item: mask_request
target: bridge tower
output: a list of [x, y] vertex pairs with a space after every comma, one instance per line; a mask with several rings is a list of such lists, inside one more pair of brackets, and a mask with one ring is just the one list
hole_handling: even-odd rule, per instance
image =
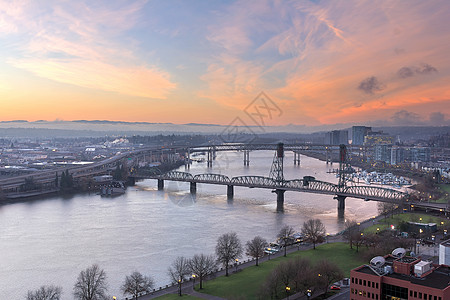
[[[353, 169], [348, 162], [348, 158], [346, 145], [342, 144], [340, 145], [339, 160], [339, 170], [338, 174], [339, 176], [339, 180], [338, 184], [340, 190], [346, 187], [348, 179], [349, 174], [353, 173]], [[346, 196], [341, 195], [337, 195], [333, 198], [338, 200], [338, 210], [342, 210], [341, 211], [345, 209], [345, 202]]]
[[[283, 162], [284, 154], [284, 143], [279, 143], [276, 150], [271, 168], [269, 177], [275, 181], [279, 186], [283, 186], [284, 184]], [[277, 211], [283, 211], [284, 200], [284, 196], [285, 190], [280, 189], [276, 189], [274, 191], [277, 195]]]

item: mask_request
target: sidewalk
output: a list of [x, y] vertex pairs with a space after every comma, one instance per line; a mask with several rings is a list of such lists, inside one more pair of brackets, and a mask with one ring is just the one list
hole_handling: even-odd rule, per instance
[[[202, 293], [193, 290], [193, 283], [191, 278], [189, 280], [182, 283], [182, 293], [192, 295], [204, 299], [219, 300], [224, 298]], [[137, 299], [142, 300], [146, 300], [155, 298], [167, 294], [178, 294], [178, 285], [169, 285], [168, 287], [159, 289], [149, 295], [142, 296]], [[377, 224], [382, 220], [389, 219], [390, 215], [385, 217], [380, 215], [375, 217], [374, 217], [360, 223], [360, 230], [363, 230], [375, 224]], [[438, 243], [435, 247], [421, 246], [418, 254], [420, 255], [432, 257], [437, 251]], [[309, 244], [305, 245], [292, 245], [287, 247], [287, 254], [302, 250], [308, 250], [313, 248], [313, 244]], [[339, 234], [328, 236], [323, 244], [327, 243], [346, 242], [342, 234], [338, 233]], [[205, 278], [205, 282], [220, 276], [225, 276], [225, 269], [219, 268], [216, 272], [209, 275]], [[267, 255], [259, 259], [259, 263], [283, 256], [284, 252], [283, 250], [275, 254]], [[240, 270], [255, 265], [255, 260], [251, 259], [239, 263], [237, 269]], [[292, 300], [297, 299], [306, 300], [307, 296], [300, 293], [292, 295], [288, 298]], [[341, 293], [331, 297], [334, 299], [346, 299], [342, 297], [348, 292], [344, 288]], [[234, 265], [229, 268], [230, 277], [235, 270]]]
[[[182, 294], [189, 294], [201, 298], [205, 299], [218, 300], [223, 298], [218, 297], [198, 292], [193, 290], [193, 283], [191, 279], [182, 283]], [[178, 294], [178, 285], [170, 285], [166, 288], [162, 288], [161, 290], [157, 290], [151, 294], [138, 297], [139, 300], [144, 300], [153, 299], [166, 294]], [[287, 250], [287, 254], [289, 254], [301, 250], [308, 250], [313, 248], [312, 243], [307, 245], [294, 245], [288, 246]], [[259, 263], [261, 263], [279, 257], [284, 256], [284, 250], [272, 255], [267, 255], [259, 259]], [[256, 265], [255, 260], [251, 259], [238, 264], [237, 269], [240, 270]], [[220, 267], [217, 272], [211, 274], [206, 277], [205, 280], [206, 281], [213, 279], [220, 276], [225, 276], [225, 269]], [[339, 238], [334, 240], [334, 235], [327, 238], [329, 241], [338, 242], [342, 241]], [[228, 269], [231, 277], [233, 272], [235, 269], [234, 265]], [[288, 299], [295, 299], [292, 294]]]

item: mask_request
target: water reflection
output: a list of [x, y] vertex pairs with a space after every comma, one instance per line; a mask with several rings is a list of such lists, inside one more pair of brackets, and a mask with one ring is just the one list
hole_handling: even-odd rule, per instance
[[[259, 234], [269, 241], [274, 240], [280, 228], [287, 224], [299, 231], [305, 219], [321, 218], [330, 234], [343, 230], [344, 217], [360, 221], [376, 214], [376, 203], [347, 198], [345, 214], [337, 211], [337, 201], [331, 196], [294, 192], [285, 192], [284, 213], [276, 213], [276, 195], [269, 190], [235, 187], [233, 200], [228, 199], [226, 186], [197, 184], [197, 194], [191, 196], [189, 183], [167, 182], [165, 191], [158, 191], [156, 180], [143, 180], [127, 190], [126, 194], [113, 198], [103, 198], [94, 194], [62, 196], [0, 206], [0, 299], [23, 299], [28, 289], [35, 289], [44, 284], [62, 285], [64, 299], [71, 298], [73, 285], [79, 272], [94, 263], [98, 263], [107, 273], [111, 294], [120, 295], [120, 287], [125, 276], [136, 270], [153, 277], [157, 285], [168, 284], [167, 268], [178, 255], [189, 257], [198, 253], [214, 253], [216, 239], [220, 234], [231, 231], [237, 232], [243, 243]], [[273, 153], [261, 151], [250, 153], [250, 167], [243, 167], [242, 153], [223, 153], [219, 155], [212, 168], [207, 168], [205, 163], [194, 163], [190, 168], [190, 173], [197, 174], [209, 172], [224, 174], [230, 177], [241, 175], [269, 175]], [[293, 165], [288, 153], [285, 162], [285, 179], [292, 179], [310, 175], [325, 181], [336, 182], [334, 175], [325, 173], [328, 169], [325, 163], [302, 156], [300, 167]]]

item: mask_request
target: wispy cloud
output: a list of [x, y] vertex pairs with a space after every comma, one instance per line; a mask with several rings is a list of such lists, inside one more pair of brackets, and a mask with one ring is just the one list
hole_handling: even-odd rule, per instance
[[419, 114], [429, 113], [429, 109], [423, 111], [423, 103], [435, 108], [446, 103], [448, 89], [444, 82], [450, 78], [450, 62], [445, 53], [450, 52], [450, 45], [441, 42], [450, 38], [447, 16], [450, 12], [450, 6], [445, 0], [428, 3], [416, 0], [412, 3], [383, 1], [374, 6], [372, 2], [346, 1], [325, 2], [266, 2], [236, 1], [227, 12], [223, 12], [217, 24], [209, 27], [211, 36], [217, 37], [209, 40], [222, 48], [221, 54], [213, 56], [206, 73], [201, 77], [209, 86], [199, 94], [234, 107], [245, 106], [245, 101], [262, 90], [279, 99], [281, 109], [292, 113], [285, 114], [286, 122], [296, 122], [307, 119], [325, 123], [367, 119], [405, 108]]
[[57, 1], [44, 7], [35, 7], [30, 1], [19, 14], [14, 9], [6, 7], [3, 11], [3, 19], [8, 17], [12, 20], [11, 24], [16, 24], [18, 19], [22, 21], [20, 30], [27, 38], [14, 53], [10, 53], [7, 62], [14, 66], [28, 71], [38, 76], [56, 81], [84, 87], [120, 93], [126, 95], [154, 98], [164, 98], [177, 86], [170, 78], [170, 74], [155, 65], [142, 60], [134, 54], [133, 41], [126, 36], [126, 32], [134, 26], [141, 16], [140, 12], [145, 2], [141, 1], [131, 2], [121, 1], [102, 4], [98, 2], [83, 2], [75, 1], [62, 3]]

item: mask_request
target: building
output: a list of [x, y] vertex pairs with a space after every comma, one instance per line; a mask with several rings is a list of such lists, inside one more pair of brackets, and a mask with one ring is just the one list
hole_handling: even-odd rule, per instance
[[351, 300], [369, 299], [382, 300], [446, 300], [450, 299], [450, 267], [446, 265], [436, 265], [428, 261], [424, 261], [419, 257], [404, 256], [405, 250], [401, 248], [394, 250], [393, 255], [388, 255], [383, 257], [379, 256], [372, 259], [369, 265], [363, 265], [351, 270], [350, 295]]
[[391, 163], [391, 152], [392, 146], [387, 144], [382, 144], [378, 145], [377, 143], [374, 148], [374, 157], [375, 161], [382, 161], [387, 163]]
[[445, 241], [439, 245], [439, 264], [448, 265], [450, 265], [450, 240], [446, 240], [448, 241]]
[[353, 126], [352, 129], [352, 145], [363, 145], [365, 136], [367, 136], [372, 129], [371, 127], [361, 126]]
[[401, 163], [405, 161], [405, 152], [404, 148], [396, 146], [393, 146], [391, 149], [391, 157], [390, 162], [393, 166], [394, 165]]
[[410, 148], [410, 160], [413, 162], [429, 162], [431, 159], [431, 149], [428, 147], [414, 147]]
[[335, 131], [328, 132], [326, 133], [325, 138], [325, 144], [330, 145], [338, 145], [343, 144], [347, 145], [348, 143], [348, 131], [346, 130], [333, 130]]
[[395, 138], [381, 131], [377, 132], [370, 132], [365, 136], [364, 141], [364, 145], [369, 146], [384, 144], [390, 144], [390, 145], [394, 144], [395, 140]]

